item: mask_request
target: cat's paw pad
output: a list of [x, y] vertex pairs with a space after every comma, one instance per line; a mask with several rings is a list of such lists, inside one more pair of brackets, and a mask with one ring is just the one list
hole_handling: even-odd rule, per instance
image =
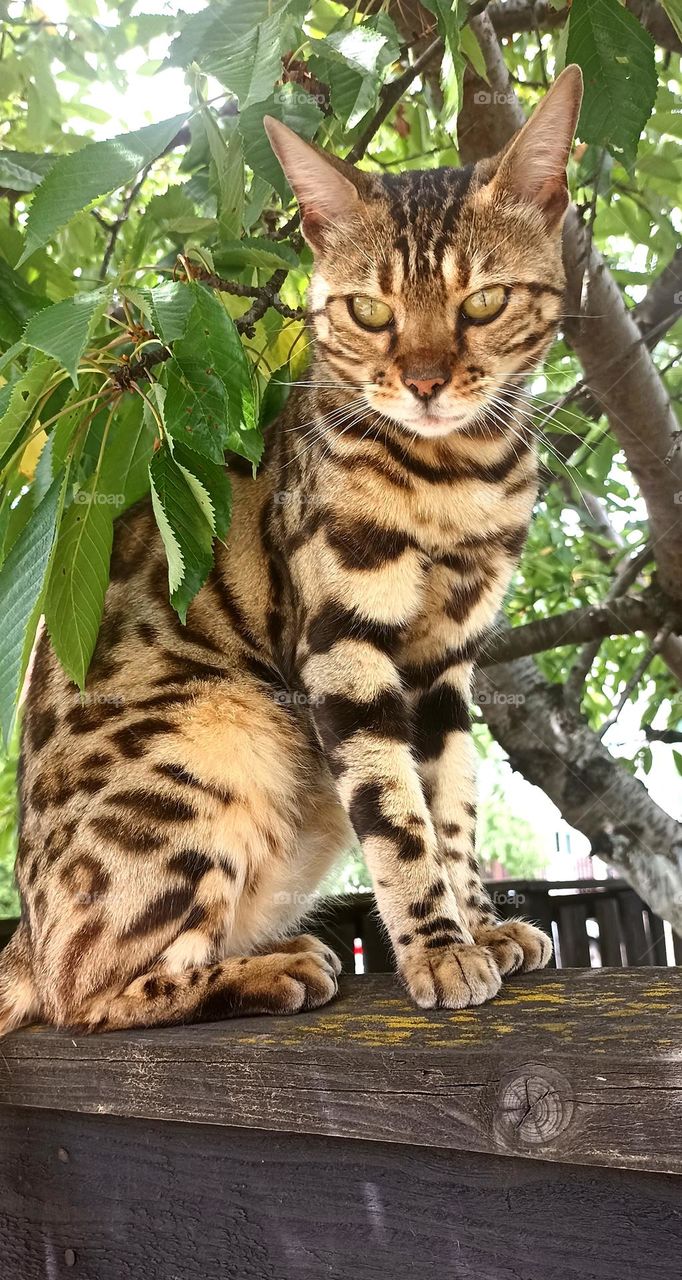
[[492, 926], [488, 926], [476, 932], [476, 941], [489, 949], [492, 953], [502, 975], [507, 976], [516, 972], [526, 972], [545, 967], [551, 958], [553, 949], [551, 940], [538, 928], [524, 921], [508, 921]]
[[495, 996], [500, 989], [502, 978], [492, 953], [488, 946], [470, 945], [451, 945], [430, 953], [425, 951], [402, 960], [401, 971], [413, 999], [421, 1008], [438, 1008], [459, 1009], [481, 1004]]

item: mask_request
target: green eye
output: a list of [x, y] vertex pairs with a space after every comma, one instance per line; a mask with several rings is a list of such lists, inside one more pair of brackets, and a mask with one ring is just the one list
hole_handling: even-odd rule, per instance
[[506, 292], [503, 286], [498, 285], [480, 290], [466, 298], [462, 304], [462, 309], [468, 318], [475, 321], [484, 322], [493, 319], [502, 309], [506, 301]]
[[349, 300], [349, 306], [351, 313], [358, 323], [367, 328], [379, 330], [387, 327], [393, 319], [393, 311], [386, 303], [365, 295], [353, 295]]

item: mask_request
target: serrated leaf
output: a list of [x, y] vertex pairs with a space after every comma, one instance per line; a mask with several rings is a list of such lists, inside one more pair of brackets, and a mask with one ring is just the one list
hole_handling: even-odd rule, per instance
[[189, 316], [194, 305], [194, 296], [187, 284], [179, 281], [168, 281], [143, 292], [145, 300], [149, 301], [150, 315], [155, 332], [166, 345], [185, 335]]
[[196, 303], [190, 315], [185, 336], [174, 344], [174, 355], [187, 380], [197, 394], [203, 398], [211, 413], [218, 414], [221, 396], [227, 406], [227, 416], [223, 420], [227, 429], [232, 432], [254, 431], [256, 424], [254, 399], [249, 363], [234, 323], [219, 300], [212, 292], [195, 283], [192, 287]]
[[245, 179], [243, 154], [241, 137], [237, 131], [233, 131], [227, 142], [209, 108], [205, 108], [203, 115], [210, 151], [218, 201], [218, 225], [221, 239], [226, 238], [238, 237], [241, 231], [244, 208]]
[[56, 156], [13, 151], [2, 149], [0, 153], [0, 186], [16, 192], [30, 192], [41, 182], [56, 160]]
[[109, 494], [98, 489], [96, 473], [87, 487], [78, 492], [63, 518], [59, 532], [45, 600], [46, 624], [57, 656], [68, 675], [82, 691], [97, 639], [108, 581], [113, 535], [113, 520], [116, 507]]
[[54, 481], [14, 543], [0, 571], [0, 613], [3, 623], [0, 633], [0, 723], [5, 744], [9, 743], [17, 703], [41, 610], [43, 596], [66, 486], [66, 473], [61, 473]]
[[193, 366], [187, 362], [187, 369], [176, 360], [171, 360], [166, 364], [165, 375], [166, 385], [165, 416], [167, 432], [176, 440], [185, 443], [203, 456], [216, 462], [222, 461], [224, 455], [227, 406], [222, 385], [212, 385], [214, 380], [210, 381], [205, 391], [201, 388], [201, 393], [194, 387]]
[[50, 379], [57, 367], [56, 361], [41, 354], [32, 359], [26, 372], [12, 384], [12, 389], [7, 407], [0, 421], [0, 467], [5, 463], [7, 455], [12, 448], [16, 446], [23, 429], [27, 425], [48, 385]]
[[581, 140], [606, 147], [629, 168], [634, 161], [640, 135], [652, 111], [656, 95], [657, 77], [653, 39], [635, 17], [616, 0], [573, 0], [569, 19], [566, 59], [568, 63], [577, 62], [583, 71], [585, 86], [582, 108], [577, 131]]
[[186, 18], [179, 36], [174, 41], [170, 50], [169, 59], [172, 64], [187, 67], [195, 60], [204, 70], [213, 71], [214, 63], [229, 57], [235, 46], [242, 47], [259, 24], [276, 17], [281, 23], [285, 15], [290, 12], [299, 17], [303, 17], [308, 6], [307, 0], [215, 0], [203, 10]]
[[221, 241], [219, 248], [214, 254], [215, 267], [220, 274], [248, 267], [259, 269], [278, 269], [284, 267], [296, 268], [300, 266], [300, 260], [291, 246], [284, 241], [274, 242], [264, 238], [245, 238], [239, 241]]
[[114, 417], [105, 443], [101, 465], [99, 485], [100, 489], [114, 498], [115, 514], [119, 515], [146, 494], [149, 488], [148, 468], [153, 452], [156, 435], [155, 425], [142, 411], [146, 407], [140, 397], [131, 395], [123, 397]]
[[232, 493], [230, 480], [225, 467], [206, 460], [183, 443], [174, 443], [172, 450], [174, 459], [184, 475], [214, 535], [223, 539], [229, 529], [232, 509]]
[[173, 457], [169, 446], [165, 444], [155, 452], [149, 467], [153, 508], [166, 553], [169, 570], [170, 601], [184, 623], [189, 605], [208, 577], [213, 563], [212, 546], [213, 534], [185, 476]]
[[58, 158], [36, 191], [28, 216], [25, 248], [17, 266], [25, 261], [36, 249], [49, 242], [58, 230], [69, 222], [75, 214], [93, 204], [96, 200], [133, 180], [140, 170], [157, 158], [169, 145], [187, 118], [184, 114], [102, 142], [90, 143], [80, 150]]
[[23, 337], [25, 343], [56, 359], [69, 374], [75, 386], [78, 387], [78, 366], [94, 324], [101, 316], [109, 298], [109, 290], [100, 289], [62, 300], [39, 311], [27, 324]]
[[285, 47], [289, 26], [286, 16], [280, 11], [258, 24], [244, 35], [221, 47], [211, 49], [201, 59], [202, 68], [213, 75], [238, 98], [241, 109], [268, 98], [281, 71], [281, 50]]

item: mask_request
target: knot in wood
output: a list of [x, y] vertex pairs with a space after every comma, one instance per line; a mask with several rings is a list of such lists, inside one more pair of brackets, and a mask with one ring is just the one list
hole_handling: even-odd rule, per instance
[[528, 1146], [539, 1147], [551, 1145], [570, 1124], [574, 1113], [574, 1102], [569, 1081], [557, 1071], [543, 1064], [527, 1064], [502, 1080], [496, 1103], [494, 1122], [496, 1135], [506, 1148], [517, 1149]]

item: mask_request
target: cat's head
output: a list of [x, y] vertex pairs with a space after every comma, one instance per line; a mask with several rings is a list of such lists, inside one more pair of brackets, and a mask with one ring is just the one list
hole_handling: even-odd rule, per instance
[[303, 233], [314, 251], [315, 264], [308, 299], [323, 376], [413, 434], [434, 438], [478, 423], [504, 405], [505, 387], [539, 363], [557, 330], [564, 285], [561, 251], [561, 226], [567, 206], [566, 166], [580, 107], [582, 80], [578, 66], [570, 66], [562, 73], [525, 126], [499, 156], [462, 169], [447, 168], [379, 175], [363, 172], [305, 142], [283, 124], [269, 117], [265, 121], [269, 138], [301, 207]]

